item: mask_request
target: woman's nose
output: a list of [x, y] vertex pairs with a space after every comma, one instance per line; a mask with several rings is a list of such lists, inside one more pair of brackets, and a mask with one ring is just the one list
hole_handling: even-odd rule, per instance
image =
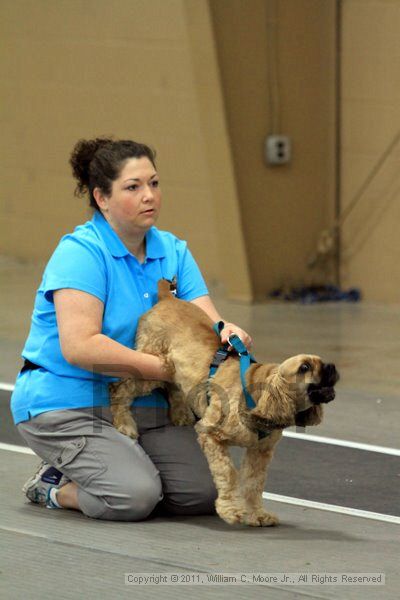
[[142, 198], [146, 201], [151, 200], [154, 198], [154, 192], [152, 187], [148, 185], [146, 185], [144, 191], [144, 198]]

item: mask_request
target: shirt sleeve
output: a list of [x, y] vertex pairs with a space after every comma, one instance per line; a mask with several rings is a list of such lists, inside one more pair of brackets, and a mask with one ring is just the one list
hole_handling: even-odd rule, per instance
[[181, 241], [178, 247], [178, 261], [177, 288], [177, 297], [184, 300], [189, 301], [201, 296], [208, 295], [208, 291], [206, 283], [196, 262], [187, 246], [186, 242]]
[[41, 286], [41, 290], [48, 301], [53, 302], [53, 292], [59, 289], [69, 288], [86, 292], [95, 296], [105, 303], [107, 282], [105, 260], [100, 248], [86, 240], [69, 235], [63, 238], [53, 254], [45, 270]]

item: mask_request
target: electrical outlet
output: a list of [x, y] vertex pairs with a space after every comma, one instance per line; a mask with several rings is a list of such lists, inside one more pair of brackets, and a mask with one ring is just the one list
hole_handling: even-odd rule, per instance
[[291, 144], [289, 136], [279, 135], [271, 135], [266, 138], [265, 143], [265, 157], [267, 164], [272, 165], [278, 165], [285, 164], [290, 162], [291, 156]]

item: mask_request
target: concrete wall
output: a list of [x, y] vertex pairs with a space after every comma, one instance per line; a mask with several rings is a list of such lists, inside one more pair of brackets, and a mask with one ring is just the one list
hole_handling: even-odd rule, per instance
[[[210, 283], [222, 283], [231, 297], [242, 297], [248, 300], [251, 296], [227, 136], [207, 2], [190, 0], [5, 0], [0, 5], [0, 32], [5, 50], [1, 55], [1, 81], [4, 109], [2, 135], [0, 221], [0, 252], [22, 258], [47, 259], [61, 235], [89, 216], [83, 201], [73, 197], [74, 183], [70, 174], [68, 159], [73, 146], [79, 138], [107, 134], [144, 141], [156, 148], [164, 198], [163, 213], [159, 225], [188, 240], [191, 248]], [[220, 203], [229, 215], [229, 227], [237, 242], [231, 257], [223, 253], [225, 221], [221, 222]], [[213, 90], [211, 96], [200, 82], [206, 67]], [[226, 181], [225, 197], [221, 198], [221, 181]], [[206, 120], [205, 110], [211, 111], [212, 119]]]
[[[342, 130], [341, 167], [342, 175], [341, 200], [343, 210], [347, 209], [400, 130], [400, 3], [396, 0], [344, 0], [343, 5], [342, 24]], [[343, 284], [360, 286], [367, 300], [391, 302], [400, 302], [400, 238], [398, 233], [400, 221], [400, 138], [397, 143], [365, 190], [356, 206], [345, 222], [342, 239], [342, 251], [341, 272]]]
[[[309, 257], [314, 251], [320, 231], [332, 222], [335, 208], [335, 77], [336, 70], [335, 39], [335, 17], [336, 3], [331, 0], [211, 0], [211, 5], [230, 135], [232, 143], [238, 192], [254, 294], [256, 298], [265, 298], [268, 291], [278, 286], [312, 282], [314, 275], [309, 272], [306, 265]], [[272, 167], [266, 165], [263, 154], [264, 137], [272, 133], [289, 135], [292, 141], [293, 157], [290, 164]], [[318, 277], [327, 278], [327, 273], [318, 273]]]
[[[25, 259], [46, 260], [60, 236], [90, 215], [83, 202], [73, 197], [74, 184], [68, 166], [69, 153], [78, 138], [106, 134], [146, 141], [156, 148], [165, 204], [159, 225], [187, 239], [209, 283], [223, 287], [230, 297], [247, 301], [264, 298], [273, 287], [332, 280], [334, 271], [311, 273], [305, 264], [315, 250], [320, 231], [332, 223], [336, 212], [336, 88], [337, 60], [335, 44], [337, 8], [342, 7], [341, 97], [341, 209], [346, 209], [395, 134], [399, 116], [400, 3], [395, 0], [204, 0], [4, 0], [0, 5], [0, 31], [4, 50], [0, 58], [3, 103], [0, 212], [0, 253]], [[398, 302], [400, 241], [396, 235], [400, 208], [397, 178], [399, 151], [398, 146], [345, 224], [342, 236], [341, 278], [344, 286], [359, 285], [367, 299]], [[294, 155], [290, 165], [272, 168], [264, 164], [263, 141], [270, 132], [290, 135]]]

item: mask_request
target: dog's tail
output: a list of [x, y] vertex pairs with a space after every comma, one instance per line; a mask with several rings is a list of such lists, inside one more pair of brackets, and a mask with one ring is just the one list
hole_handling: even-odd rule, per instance
[[170, 281], [166, 279], [160, 279], [158, 282], [158, 300], [160, 301], [169, 298], [173, 299], [172, 298], [174, 297], [173, 292], [175, 288], [173, 282]]

